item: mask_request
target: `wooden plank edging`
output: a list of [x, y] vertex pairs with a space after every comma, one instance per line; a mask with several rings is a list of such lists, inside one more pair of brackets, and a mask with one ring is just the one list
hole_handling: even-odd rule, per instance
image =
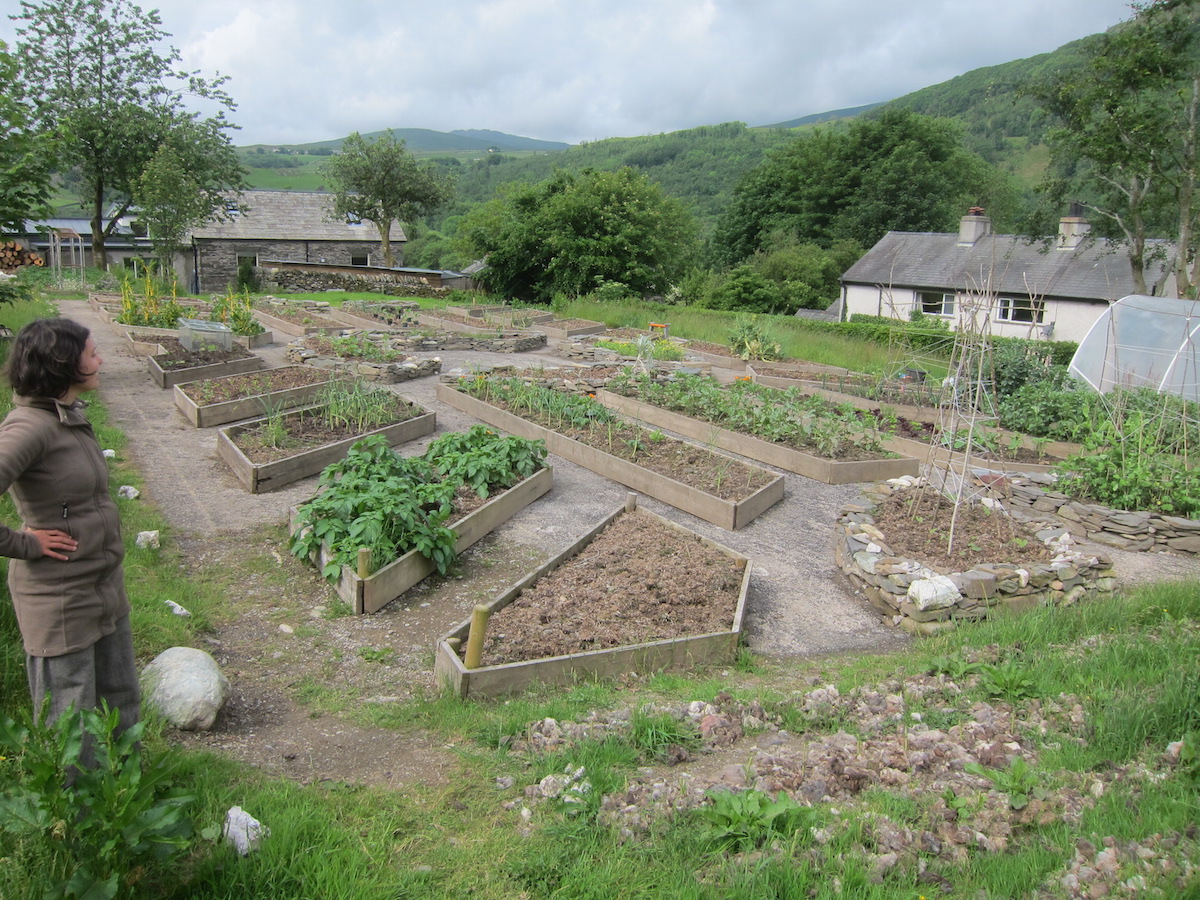
[[171, 369], [163, 369], [154, 356], [147, 357], [151, 377], [160, 388], [167, 389], [181, 383], [231, 375], [242, 374], [257, 371], [265, 367], [265, 362], [261, 357], [255, 356], [208, 365]]
[[[357, 615], [375, 613], [437, 570], [435, 564], [413, 549], [365, 578], [360, 577], [353, 567], [343, 565], [335, 590]], [[547, 466], [498, 495], [451, 526], [456, 534], [455, 553], [460, 554], [536, 500], [551, 490], [553, 482], [552, 469]], [[329, 561], [328, 550], [323, 547], [315, 563], [319, 569]], [[297, 508], [292, 508], [289, 517], [289, 532], [295, 535]]]
[[595, 398], [608, 408], [659, 428], [664, 428], [692, 439], [829, 484], [872, 482], [909, 475], [918, 475], [920, 461], [907, 452], [902, 459], [841, 461], [828, 459], [728, 429], [641, 401], [600, 389]]
[[[327, 386], [335, 375], [329, 370], [329, 378], [311, 384], [209, 404], [197, 404], [182, 390], [189, 382], [174, 385], [174, 396], [176, 405], [193, 426], [199, 428], [212, 427], [294, 408], [311, 403]], [[280, 369], [301, 368], [290, 365], [259, 370], [265, 375]], [[213, 379], [196, 379], [200, 381]]]
[[611, 514], [568, 548], [508, 588], [487, 605], [493, 613], [505, 607], [539, 579], [574, 558], [610, 524], [623, 514], [648, 515], [726, 554], [741, 564], [742, 578], [730, 630], [514, 663], [468, 669], [449, 642], [454, 639], [464, 646], [470, 627], [469, 618], [437, 642], [434, 677], [445, 691], [461, 697], [493, 697], [519, 691], [533, 684], [555, 685], [568, 683], [578, 677], [605, 677], [632, 671], [647, 674], [665, 669], [687, 667], [699, 664], [730, 662], [736, 654], [741, 634], [752, 568], [748, 558], [716, 542], [707, 540], [683, 527], [647, 510], [635, 508], [635, 500]]
[[[773, 479], [742, 501], [728, 501], [587, 445], [500, 409], [468, 395], [447, 384], [439, 383], [436, 388], [436, 398], [485, 422], [521, 437], [545, 440], [549, 451], [638, 491], [728, 530], [738, 530], [784, 498], [785, 477], [764, 469]], [[704, 447], [706, 451], [741, 466], [758, 467]]]
[[244, 487], [251, 493], [258, 493], [275, 489], [320, 472], [328, 465], [343, 458], [353, 444], [367, 436], [383, 435], [393, 447], [433, 432], [436, 428], [435, 413], [427, 412], [411, 419], [370, 431], [278, 460], [261, 464], [252, 463], [242, 452], [233, 439], [238, 434], [258, 424], [262, 418], [223, 427], [217, 433], [217, 453], [227, 464]]

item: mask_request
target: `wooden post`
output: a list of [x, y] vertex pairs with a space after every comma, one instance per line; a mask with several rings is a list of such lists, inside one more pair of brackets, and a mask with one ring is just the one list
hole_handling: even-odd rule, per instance
[[489, 608], [481, 603], [474, 607], [464, 659], [464, 666], [468, 669], [479, 668], [490, 612]]
[[357, 573], [359, 578], [366, 579], [370, 573], [370, 564], [371, 552], [369, 548], [363, 547], [358, 550], [357, 561]]
[[625, 506], [625, 512], [630, 513], [636, 509], [637, 503], [637, 494], [634, 492], [628, 492], [626, 497]]

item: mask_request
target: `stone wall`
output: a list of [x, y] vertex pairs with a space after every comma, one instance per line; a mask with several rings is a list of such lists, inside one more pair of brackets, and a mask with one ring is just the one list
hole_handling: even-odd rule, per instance
[[[299, 262], [315, 262], [349, 266], [353, 257], [360, 256], [378, 248], [378, 242], [277, 240], [197, 239], [196, 244], [199, 291], [222, 292], [237, 281], [238, 256], [253, 256], [260, 260], [293, 260]], [[259, 268], [260, 279], [266, 271]]]
[[1057, 516], [1073, 536], [1117, 549], [1136, 551], [1155, 550], [1200, 555], [1200, 521], [1144, 511], [1124, 511], [1101, 505], [1081, 502], [1050, 488], [1049, 479], [1011, 478], [1002, 487], [1008, 495], [1005, 499], [1012, 509]]
[[259, 269], [262, 290], [284, 293], [309, 293], [335, 290], [353, 292], [367, 292], [400, 297], [446, 298], [451, 289], [431, 286], [418, 276], [392, 272], [362, 273], [327, 271], [311, 271], [268, 267]]
[[1067, 528], [1044, 522], [1036, 534], [1053, 554], [1052, 561], [1023, 567], [1005, 564], [979, 564], [965, 571], [942, 575], [914, 560], [893, 555], [872, 514], [877, 504], [895, 491], [911, 489], [921, 481], [908, 477], [868, 486], [862, 497], [842, 507], [834, 534], [834, 560], [857, 591], [863, 595], [880, 614], [884, 622], [921, 636], [956, 627], [960, 622], [985, 618], [993, 607], [1020, 610], [1043, 605], [1071, 605], [1090, 591], [1110, 592], [1117, 586], [1111, 560], [1101, 552], [1081, 552]]

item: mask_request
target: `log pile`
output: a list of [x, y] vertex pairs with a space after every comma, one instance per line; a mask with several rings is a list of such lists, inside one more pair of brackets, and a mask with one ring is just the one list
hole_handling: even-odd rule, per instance
[[18, 268], [25, 266], [45, 266], [44, 259], [37, 253], [27, 249], [15, 241], [2, 241], [0, 245], [0, 271], [11, 274]]

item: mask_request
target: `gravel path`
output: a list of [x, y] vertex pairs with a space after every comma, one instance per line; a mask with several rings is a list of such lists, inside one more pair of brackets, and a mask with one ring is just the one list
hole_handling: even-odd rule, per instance
[[[878, 650], [903, 646], [907, 638], [879, 624], [865, 602], [852, 596], [831, 560], [831, 524], [841, 503], [858, 495], [854, 485], [829, 486], [789, 473], [785, 499], [741, 531], [729, 532], [648, 498], [638, 498], [642, 505], [750, 557], [754, 564], [747, 622], [750, 647], [757, 653], [778, 657]], [[146, 478], [146, 493], [179, 532], [179, 539], [285, 521], [289, 507], [312, 496], [315, 477], [260, 496], [247, 493], [216, 455], [216, 429], [194, 429], [175, 408], [172, 391], [157, 388], [150, 379], [144, 359], [133, 355], [119, 332], [99, 318], [84, 301], [62, 301], [61, 311], [91, 328], [105, 360], [101, 394], [113, 421], [129, 435], [130, 451]], [[594, 523], [622, 503], [627, 489], [569, 462], [553, 456], [555, 489], [495, 533], [497, 539], [531, 546], [549, 555], [559, 551], [592, 527]], [[393, 388], [438, 414], [438, 432], [466, 428], [476, 420], [434, 399], [435, 379], [427, 378]], [[561, 364], [562, 360], [550, 353], [522, 355], [442, 352], [443, 371], [476, 363]], [[284, 365], [282, 341], [257, 351], [271, 365]], [[419, 449], [424, 441], [404, 448]]]

